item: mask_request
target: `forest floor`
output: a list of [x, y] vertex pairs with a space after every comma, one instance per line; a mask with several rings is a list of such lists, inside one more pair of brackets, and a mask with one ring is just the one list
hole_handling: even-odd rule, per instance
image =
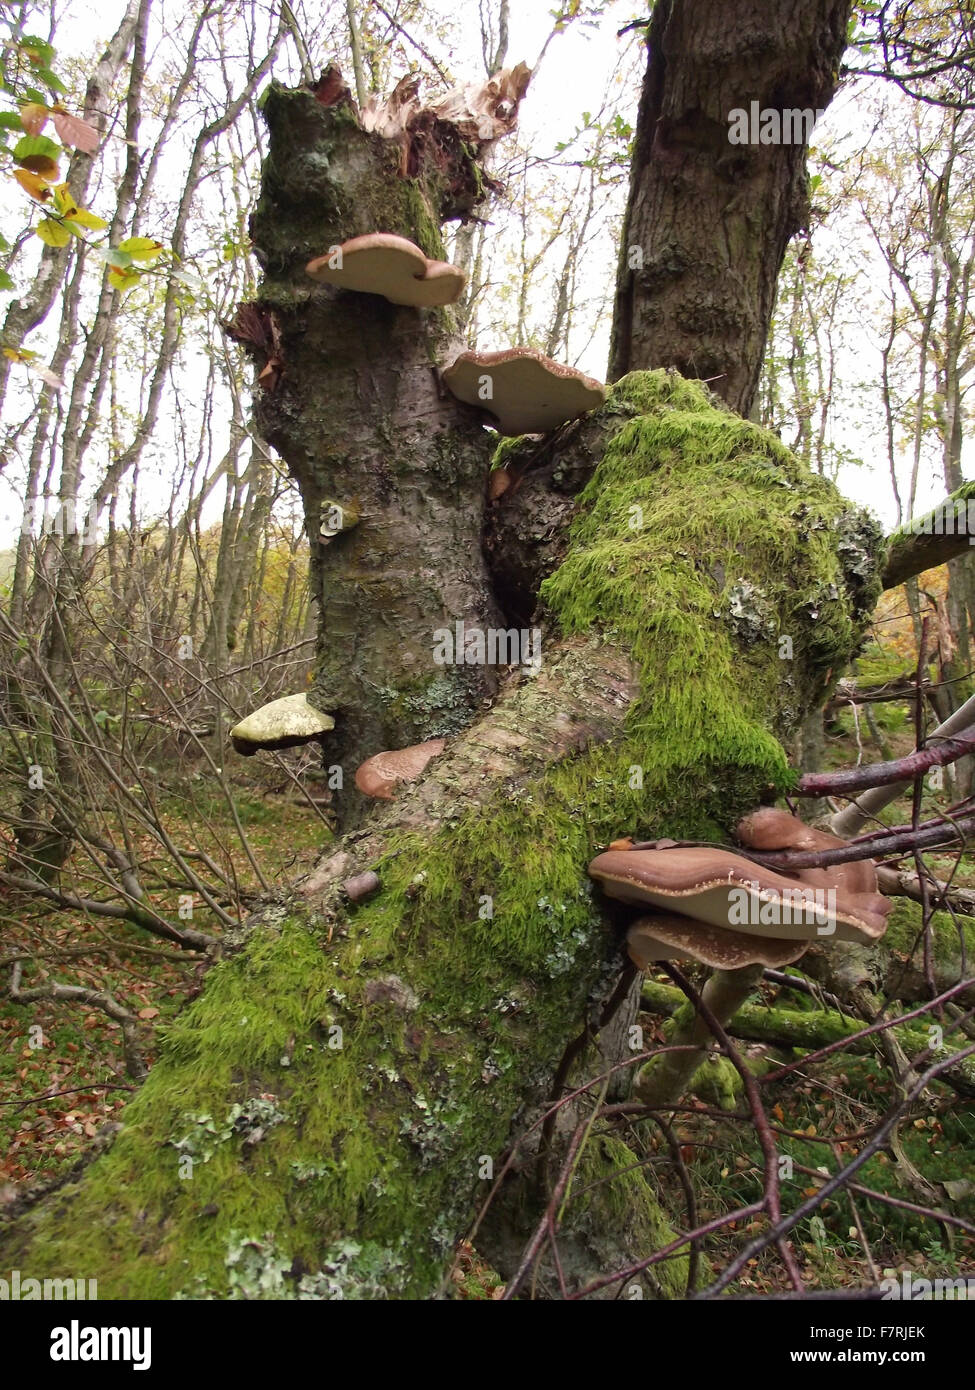
[[[126, 1072], [119, 1026], [95, 1007], [57, 1003], [23, 1006], [0, 1001], [0, 1196], [47, 1183], [66, 1174], [97, 1145], [100, 1129], [119, 1120], [136, 1085]], [[199, 988], [200, 964], [125, 924], [7, 898], [5, 913], [23, 938], [57, 959], [31, 970], [29, 984], [57, 978], [106, 991], [138, 1018], [145, 1060], [152, 1065], [154, 1035]], [[932, 1278], [975, 1274], [975, 1241], [942, 1224], [865, 1196], [844, 1195], [827, 1201], [792, 1233], [803, 1274], [812, 1288], [857, 1287], [908, 1269]], [[782, 1154], [793, 1158], [795, 1188], [783, 1184], [784, 1207], [795, 1206], [851, 1156], [897, 1098], [895, 1084], [881, 1057], [838, 1053], [812, 1075], [799, 1070], [766, 1097]], [[954, 1214], [975, 1222], [975, 1105], [936, 1085], [899, 1129], [900, 1159], [881, 1151], [860, 1170], [856, 1181], [908, 1203], [921, 1202], [916, 1175]], [[762, 1154], [755, 1128], [748, 1120], [720, 1117], [692, 1098], [673, 1128], [697, 1201], [693, 1224], [702, 1224], [734, 1204], [744, 1206], [762, 1197]], [[291, 883], [311, 868], [329, 835], [319, 813], [271, 787], [272, 771], [254, 769], [235, 786], [236, 809], [252, 851], [268, 881]], [[173, 838], [209, 853], [236, 882], [238, 909], [243, 915], [261, 885], [240, 847], [226, 802], [197, 792], [192, 800], [160, 791], [159, 809]], [[829, 732], [827, 767], [904, 755], [914, 747], [908, 705], [877, 705], [875, 719], [882, 746], [845, 711]], [[689, 1229], [682, 1187], [667, 1146], [650, 1139], [645, 1156], [658, 1176], [661, 1196], [677, 1229]], [[458, 1296], [483, 1300], [500, 1296], [501, 1283], [469, 1247], [462, 1247], [454, 1276]], [[736, 1285], [737, 1292], [770, 1292], [785, 1286], [778, 1256], [767, 1254], [749, 1264]], [[765, 1228], [761, 1219], [721, 1233], [707, 1245], [707, 1266], [716, 1271], [745, 1238]], [[152, 893], [156, 906], [177, 919], [177, 891]], [[975, 885], [975, 864], [968, 855], [954, 875], [957, 885]], [[192, 927], [219, 935], [212, 913], [196, 907]], [[882, 817], [888, 824], [910, 819], [910, 804], [894, 803]], [[941, 790], [928, 790], [922, 814], [931, 815], [949, 799]], [[662, 1038], [661, 1019], [646, 1014], [642, 1020], [647, 1038]], [[931, 858], [933, 871], [945, 875], [955, 867], [954, 855]], [[816, 1008], [815, 1001], [790, 991], [789, 1008]]]

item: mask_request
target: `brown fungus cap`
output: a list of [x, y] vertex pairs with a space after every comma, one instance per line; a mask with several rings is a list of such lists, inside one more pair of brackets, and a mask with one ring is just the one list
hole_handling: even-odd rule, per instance
[[886, 918], [832, 885], [824, 892], [719, 848], [696, 847], [603, 852], [590, 863], [588, 871], [608, 896], [643, 907], [664, 908], [717, 927], [765, 937], [798, 940], [845, 940], [869, 943], [884, 934]]
[[741, 932], [702, 923], [675, 913], [656, 912], [635, 920], [627, 934], [627, 949], [631, 960], [643, 971], [654, 961], [691, 959], [716, 969], [733, 970], [757, 963], [768, 967], [779, 968], [795, 962], [806, 952], [808, 942], [745, 935]]
[[[601, 383], [568, 366], [557, 363], [532, 349], [516, 348], [497, 352], [463, 352], [443, 373], [443, 380], [454, 395], [466, 403], [483, 409], [495, 416], [500, 433], [511, 436], [533, 433], [545, 433], [602, 405], [607, 391]], [[485, 379], [490, 383], [491, 396], [484, 395]]]
[[439, 738], [398, 750], [385, 752], [374, 755], [361, 764], [355, 775], [355, 784], [365, 795], [381, 799], [392, 799], [396, 783], [412, 781], [420, 777], [431, 759], [442, 753], [445, 745], [444, 739]]
[[[846, 863], [789, 870], [789, 876], [815, 889], [835, 888], [839, 901], [860, 918], [879, 926], [878, 935], [882, 935], [892, 906], [889, 899], [879, 893], [875, 861], [866, 859]], [[743, 845], [757, 850], [812, 851], [835, 849], [850, 843], [832, 834], [810, 827], [785, 810], [773, 807], [763, 807], [745, 816], [736, 828], [736, 837]]]
[[406, 238], [387, 233], [372, 233], [350, 239], [334, 250], [309, 262], [305, 270], [311, 278], [347, 290], [377, 294], [398, 305], [429, 307], [448, 305], [460, 298], [467, 277], [461, 269], [445, 262], [428, 259], [420, 248]]

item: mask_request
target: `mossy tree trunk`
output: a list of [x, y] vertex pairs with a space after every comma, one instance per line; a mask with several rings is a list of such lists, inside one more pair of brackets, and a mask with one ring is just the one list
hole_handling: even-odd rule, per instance
[[[741, 414], [748, 415], [757, 388], [779, 272], [789, 239], [804, 225], [809, 210], [805, 158], [809, 125], [781, 122], [782, 113], [825, 110], [835, 91], [851, 7], [850, 0], [721, 0], [657, 0], [647, 35], [649, 57], [638, 116], [629, 201], [623, 232], [610, 369], [612, 379], [636, 368], [675, 367], [686, 376], [712, 381], [714, 390]], [[749, 116], [748, 142], [732, 143], [730, 113], [743, 110]], [[779, 113], [777, 140], [775, 114], [761, 128], [762, 113]]]
[[[282, 455], [302, 492], [310, 550], [312, 594], [319, 613], [319, 640], [312, 700], [337, 718], [329, 760], [345, 769], [340, 813], [347, 824], [362, 807], [351, 778], [358, 763], [373, 753], [459, 732], [497, 688], [497, 670], [481, 665], [433, 665], [434, 631], [464, 619], [469, 626], [505, 628], [487, 579], [480, 544], [490, 446], [478, 412], [459, 405], [440, 383], [439, 371], [460, 349], [452, 308], [424, 311], [393, 305], [378, 295], [342, 291], [310, 280], [305, 264], [353, 237], [380, 230], [409, 238], [434, 260], [444, 258], [441, 223], [470, 213], [483, 195], [480, 171], [452, 125], [436, 121], [403, 144], [362, 131], [347, 100], [326, 107], [310, 93], [271, 86], [262, 105], [271, 140], [260, 200], [251, 224], [255, 252], [265, 270], [258, 304], [272, 343], [255, 353], [262, 368], [271, 361], [270, 381], [258, 398], [257, 416], [263, 434]], [[322, 524], [336, 507], [346, 526], [323, 540]]]
[[[453, 1246], [487, 1196], [513, 1137], [545, 1100], [568, 1040], [599, 1014], [620, 973], [614, 914], [596, 897], [585, 866], [616, 835], [716, 837], [790, 780], [784, 745], [856, 647], [878, 591], [878, 532], [774, 438], [715, 404], [701, 385], [661, 372], [625, 376], [604, 407], [537, 455], [540, 484], [511, 489], [495, 537], [491, 575], [503, 574], [506, 535], [518, 564], [520, 603], [540, 588], [544, 659], [538, 672], [465, 666], [445, 692], [431, 634], [454, 618], [487, 627], [501, 609], [480, 549], [487, 445], [478, 421], [438, 390], [434, 367], [450, 349], [450, 319], [317, 288], [303, 278], [305, 261], [360, 231], [394, 230], [437, 252], [441, 218], [469, 207], [479, 183], [468, 153], [433, 142], [404, 168], [400, 148], [360, 131], [346, 109], [273, 88], [264, 106], [273, 139], [253, 234], [266, 272], [261, 301], [279, 384], [260, 403], [261, 422], [303, 490], [322, 616], [314, 697], [337, 716], [336, 740], [325, 759], [344, 762], [440, 732], [455, 735], [421, 781], [367, 816], [347, 803], [349, 831], [308, 881], [256, 915], [207, 976], [201, 995], [162, 1036], [157, 1060], [112, 1147], [75, 1180], [21, 1214], [0, 1241], [5, 1261], [38, 1277], [72, 1268], [98, 1277], [100, 1296], [429, 1297], [440, 1288]], [[622, 1140], [605, 1139], [599, 1152], [615, 1180], [588, 1184], [593, 1245], [608, 1228], [619, 1234], [599, 1258], [624, 1265], [666, 1238], [655, 1196]], [[320, 504], [354, 501], [361, 521], [322, 550], [317, 541]], [[365, 869], [377, 872], [380, 891], [353, 906], [340, 885]], [[548, 515], [555, 538], [531, 561], [527, 515]], [[680, 1263], [669, 1262], [663, 1292], [682, 1292]]]

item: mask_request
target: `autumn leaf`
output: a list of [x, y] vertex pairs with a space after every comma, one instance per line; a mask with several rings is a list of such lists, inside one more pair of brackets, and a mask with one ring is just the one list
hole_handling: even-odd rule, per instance
[[121, 242], [116, 249], [130, 256], [133, 260], [146, 261], [151, 261], [161, 253], [164, 248], [161, 242], [145, 237], [131, 237]]
[[14, 170], [13, 176], [21, 186], [35, 201], [46, 202], [52, 198], [52, 191], [48, 184], [36, 174], [30, 172], [25, 169]]
[[16, 144], [12, 153], [15, 162], [48, 182], [55, 182], [59, 177], [58, 159], [62, 153], [61, 147], [47, 137], [40, 135], [27, 135]]
[[79, 225], [90, 230], [104, 230], [108, 225], [106, 221], [86, 209], [76, 209], [75, 212], [67, 214], [68, 218]]
[[55, 389], [59, 389], [64, 386], [62, 380], [37, 360], [37, 354], [29, 350], [7, 347], [2, 348], [3, 354], [13, 362], [25, 365], [38, 376], [48, 385]]
[[47, 107], [40, 103], [32, 102], [24, 105], [19, 109], [20, 120], [24, 130], [29, 136], [39, 136], [48, 119], [50, 113]]
[[57, 212], [71, 224], [93, 230], [103, 230], [108, 224], [102, 219], [76, 203], [66, 183], [62, 183], [54, 190], [54, 205]]
[[35, 230], [35, 234], [47, 245], [54, 247], [63, 247], [71, 241], [71, 234], [67, 228], [57, 221], [47, 218], [41, 221]]
[[94, 154], [99, 145], [99, 133], [89, 122], [66, 111], [63, 107], [55, 106], [53, 110], [53, 121], [56, 132], [63, 143], [78, 149], [88, 154]]
[[146, 1007], [138, 1010], [138, 1018], [148, 1020], [158, 1016], [159, 1012], [158, 1008], [150, 1007]]
[[141, 273], [133, 267], [112, 267], [109, 272], [109, 282], [112, 287], [119, 290], [127, 290], [133, 287], [141, 278]]

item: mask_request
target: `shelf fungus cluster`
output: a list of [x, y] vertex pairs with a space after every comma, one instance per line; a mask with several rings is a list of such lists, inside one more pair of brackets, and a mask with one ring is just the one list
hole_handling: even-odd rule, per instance
[[311, 278], [344, 290], [376, 294], [399, 306], [424, 307], [442, 307], [458, 301], [466, 282], [465, 272], [452, 264], [427, 258], [422, 250], [407, 238], [387, 233], [371, 233], [348, 240], [308, 263], [306, 271]]
[[[486, 412], [500, 433], [509, 436], [546, 433], [597, 408], [607, 398], [605, 385], [570, 366], [556, 362], [533, 349], [522, 347], [493, 352], [462, 352], [443, 372], [443, 382], [457, 399]], [[418, 246], [401, 236], [379, 231], [349, 239], [309, 262], [305, 270], [312, 279], [348, 291], [378, 295], [395, 305], [437, 309], [457, 302], [466, 284], [466, 272], [450, 263], [428, 258]]]
[[[721, 970], [736, 970], [754, 964], [780, 967], [798, 960], [810, 942], [837, 940], [869, 944], [884, 935], [890, 904], [877, 890], [876, 868], [871, 860], [796, 870], [794, 876], [718, 846], [683, 847], [662, 841], [662, 847], [612, 848], [595, 857], [589, 866], [590, 875], [608, 896], [641, 909], [641, 915], [630, 927], [627, 939], [629, 955], [642, 970], [654, 961], [692, 959]], [[753, 851], [826, 850], [844, 845], [837, 837], [811, 829], [785, 811], [765, 807], [745, 818], [736, 829], [739, 842]]]
[[883, 936], [890, 905], [877, 891], [876, 865], [868, 861], [796, 869], [793, 877], [745, 855], [794, 850], [818, 852], [844, 845], [837, 837], [813, 830], [784, 811], [764, 807], [741, 820], [735, 835], [746, 852], [740, 854], [714, 846], [682, 846], [671, 841], [608, 849], [589, 864], [589, 873], [607, 895], [640, 909], [640, 916], [629, 925], [626, 947], [633, 962], [643, 971], [655, 961], [694, 960], [713, 968], [701, 992], [702, 1009], [681, 1020], [668, 1040], [674, 1046], [650, 1059], [636, 1079], [635, 1094], [651, 1108], [672, 1103], [689, 1086], [713, 1039], [706, 1015], [725, 1027], [757, 986], [766, 967], [780, 968], [798, 960], [812, 942], [837, 940], [870, 943]]
[[443, 373], [444, 382], [456, 397], [467, 404], [487, 410], [494, 416], [500, 433], [511, 436], [546, 433], [597, 408], [605, 401], [606, 388], [598, 381], [569, 366], [557, 363], [531, 348], [516, 348], [497, 352], [467, 352], [460, 354]]

